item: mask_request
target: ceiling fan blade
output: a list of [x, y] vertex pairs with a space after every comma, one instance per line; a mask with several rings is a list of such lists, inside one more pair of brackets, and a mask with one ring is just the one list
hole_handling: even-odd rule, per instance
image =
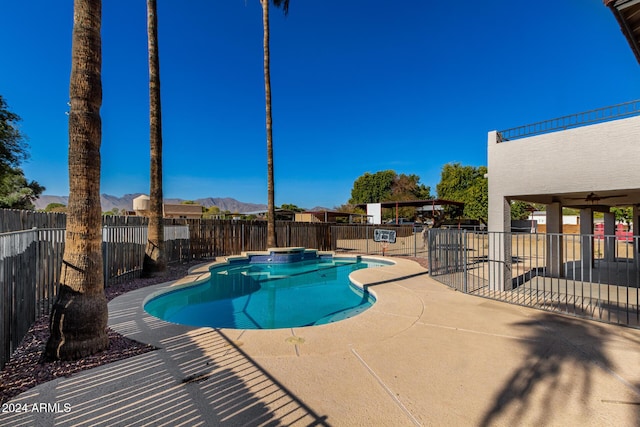
[[599, 196], [595, 193], [591, 192], [593, 193], [590, 193], [584, 197], [568, 197], [564, 199], [571, 200], [580, 200], [596, 202], [601, 200], [613, 198], [627, 197], [628, 195], [624, 194], [605, 196]]

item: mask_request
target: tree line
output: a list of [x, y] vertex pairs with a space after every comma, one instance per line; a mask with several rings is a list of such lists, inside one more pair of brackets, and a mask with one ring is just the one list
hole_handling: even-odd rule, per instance
[[[450, 206], [445, 207], [445, 217], [450, 219], [461, 218], [476, 220], [486, 223], [488, 216], [488, 181], [486, 177], [487, 171], [487, 166], [466, 166], [459, 163], [448, 163], [442, 167], [440, 180], [436, 187], [437, 198], [452, 201], [465, 203], [463, 209]], [[367, 172], [355, 180], [347, 206], [343, 205], [341, 209], [355, 211], [352, 205], [393, 201], [424, 200], [435, 198], [431, 193], [430, 187], [420, 183], [420, 176], [413, 174], [398, 174], [391, 169], [374, 173]], [[541, 205], [532, 206], [529, 202], [513, 201], [511, 212], [512, 219], [526, 219], [532, 209], [544, 209]], [[399, 215], [405, 217], [414, 217], [416, 208], [400, 208]], [[388, 212], [383, 214], [383, 218], [395, 217], [395, 213]]]

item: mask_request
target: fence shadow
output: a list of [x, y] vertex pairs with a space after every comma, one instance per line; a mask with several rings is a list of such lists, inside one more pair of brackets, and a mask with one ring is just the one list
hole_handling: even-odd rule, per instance
[[[608, 337], [606, 330], [595, 324], [574, 319], [570, 319], [542, 312], [533, 320], [515, 324], [531, 331], [527, 339], [521, 342], [527, 347], [527, 356], [525, 362], [515, 370], [499, 392], [493, 397], [494, 404], [487, 411], [480, 425], [487, 426], [499, 423], [498, 418], [508, 417], [510, 425], [521, 425], [526, 422], [535, 425], [551, 425], [554, 411], [562, 411], [567, 402], [567, 390], [578, 391], [580, 402], [588, 402], [594, 391], [594, 370], [599, 369], [611, 371], [614, 365], [604, 352], [604, 344]], [[636, 411], [636, 425], [640, 425], [640, 411]], [[638, 394], [637, 384], [627, 384], [632, 389]], [[534, 412], [536, 420], [529, 419]]]
[[101, 426], [122, 425], [206, 425], [227, 426], [250, 425], [277, 426], [328, 426], [327, 418], [316, 413], [243, 351], [239, 345], [220, 331], [209, 328], [182, 328], [183, 333], [173, 334], [181, 328], [168, 323], [149, 319], [147, 324], [128, 325], [133, 329], [150, 328], [159, 338], [160, 350], [84, 372], [78, 375], [50, 382], [22, 394], [11, 403], [31, 405], [35, 402], [59, 406], [49, 406], [49, 411], [10, 414], [3, 418], [2, 425], [19, 425]]

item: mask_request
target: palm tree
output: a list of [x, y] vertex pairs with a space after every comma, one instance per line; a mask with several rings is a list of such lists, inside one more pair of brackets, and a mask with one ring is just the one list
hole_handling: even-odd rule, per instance
[[[273, 247], [277, 247], [276, 230], [275, 205], [275, 190], [274, 177], [273, 154], [272, 125], [271, 100], [270, 67], [269, 40], [269, 0], [260, 0], [263, 12], [263, 41], [264, 63], [265, 94], [266, 108], [266, 124], [267, 146], [268, 197], [267, 232], [267, 248]], [[288, 15], [289, 0], [271, 0], [276, 7], [282, 6], [284, 14]]]
[[46, 346], [45, 354], [49, 358], [66, 360], [80, 358], [108, 348], [107, 324], [108, 312], [104, 289], [102, 249], [102, 229], [100, 197], [100, 161], [101, 127], [100, 109], [102, 101], [101, 64], [101, 0], [74, 0], [74, 22], [72, 40], [72, 67], [70, 81], [69, 142], [69, 179], [70, 193], [67, 211], [66, 239], [58, 295], [51, 314], [50, 329], [51, 334]]
[[150, 117], [150, 214], [148, 229], [148, 240], [143, 265], [143, 275], [149, 276], [163, 272], [166, 268], [163, 217], [162, 164], [162, 138], [159, 59], [158, 46], [157, 17], [157, 0], [147, 0], [148, 51], [149, 71]]

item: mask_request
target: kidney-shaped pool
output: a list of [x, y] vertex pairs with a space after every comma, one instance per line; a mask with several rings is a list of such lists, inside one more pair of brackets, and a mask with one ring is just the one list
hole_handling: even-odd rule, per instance
[[252, 329], [273, 329], [319, 325], [335, 322], [358, 315], [373, 305], [376, 300], [368, 292], [352, 284], [349, 278], [350, 273], [363, 268], [378, 267], [391, 264], [383, 261], [357, 257], [351, 258], [335, 258], [331, 257], [282, 263], [254, 262], [217, 264], [210, 268], [210, 280], [153, 296], [143, 306], [148, 313], [165, 321], [192, 326], [205, 326], [219, 328]]

